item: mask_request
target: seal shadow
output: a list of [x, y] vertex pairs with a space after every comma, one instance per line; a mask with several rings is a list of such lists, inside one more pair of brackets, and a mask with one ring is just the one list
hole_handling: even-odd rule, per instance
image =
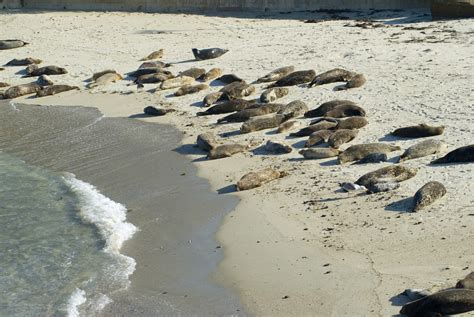
[[27, 69], [22, 69], [14, 73], [17, 75], [24, 75], [21, 77], [30, 77], [25, 75], [29, 75], [28, 74], [26, 70]]
[[279, 134], [277, 129], [276, 129], [269, 131], [265, 132], [266, 135], [274, 135]]
[[[411, 301], [406, 295], [403, 295], [403, 293], [401, 293], [391, 297], [389, 300], [390, 301], [392, 306], [402, 306]], [[398, 314], [396, 315], [392, 315], [395, 316], [403, 316]]]
[[292, 144], [291, 146], [296, 149], [305, 149], [306, 140], [302, 140]]
[[196, 62], [199, 60], [193, 59], [187, 59], [189, 60], [185, 60], [176, 62], [170, 62], [168, 63], [172, 65], [175, 64], [182, 64], [187, 63]]
[[213, 80], [209, 83], [210, 88], [211, 87], [221, 87], [225, 86], [225, 84], [219, 80], [217, 79]]
[[307, 160], [303, 157], [298, 157], [296, 158], [289, 158], [288, 161], [291, 162], [299, 162]]
[[384, 208], [386, 211], [390, 211], [402, 213], [408, 213], [412, 206], [413, 206], [413, 202], [414, 198], [412, 197], [407, 197], [409, 198], [404, 198], [395, 202], [393, 202], [389, 204]]
[[340, 91], [347, 90], [345, 86], [345, 84], [340, 84], [342, 85], [338, 85], [334, 87], [333, 86], [333, 91]]
[[198, 102], [193, 102], [195, 103], [190, 104], [190, 106], [197, 107], [203, 107], [203, 102], [201, 101], [196, 101]]
[[236, 136], [241, 134], [240, 130], [236, 130], [228, 132], [223, 132], [217, 135], [219, 135], [219, 136], [224, 138], [225, 137], [229, 137]]
[[193, 144], [184, 144], [172, 150], [175, 152], [185, 155], [207, 155], [207, 152], [206, 152], [195, 145]]
[[331, 159], [331, 160], [320, 163], [320, 166], [335, 166], [340, 165], [337, 159], [337, 158], [335, 159]]
[[235, 184], [231, 184], [223, 187], [217, 190], [217, 192], [219, 195], [223, 194], [227, 194], [237, 192]]
[[387, 134], [383, 137], [378, 139], [378, 141], [383, 142], [392, 142], [399, 141], [403, 140], [403, 139], [393, 135], [389, 133], [390, 134]]

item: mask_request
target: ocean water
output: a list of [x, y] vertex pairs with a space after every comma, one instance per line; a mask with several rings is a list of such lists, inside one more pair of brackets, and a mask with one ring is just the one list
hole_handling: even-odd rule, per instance
[[59, 174], [27, 164], [16, 158], [0, 152], [0, 316], [92, 316], [111, 302], [109, 295], [128, 286], [129, 276], [135, 269], [135, 260], [119, 253], [124, 241], [130, 239], [137, 229], [126, 221], [126, 207], [104, 196], [91, 185], [76, 178], [70, 173]]

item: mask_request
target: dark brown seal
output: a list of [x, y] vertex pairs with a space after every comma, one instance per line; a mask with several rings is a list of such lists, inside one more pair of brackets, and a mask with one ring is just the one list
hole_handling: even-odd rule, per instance
[[354, 88], [358, 88], [362, 86], [366, 83], [366, 79], [364, 75], [362, 74], [357, 74], [355, 75], [347, 81], [346, 85], [345, 85], [341, 87], [337, 87], [336, 90], [345, 90]]
[[0, 82], [0, 88], [2, 88], [10, 86], [9, 84], [4, 82]]
[[7, 66], [27, 66], [33, 64], [41, 64], [42, 62], [42, 60], [29, 57], [28, 58], [20, 59], [13, 59], [4, 65]]
[[405, 127], [394, 130], [391, 134], [395, 136], [409, 138], [415, 138], [428, 137], [433, 136], [440, 135], [444, 132], [445, 126], [429, 126], [425, 124], [419, 124], [421, 125]]
[[229, 115], [225, 117], [218, 120], [217, 123], [232, 122], [242, 122], [246, 121], [252, 117], [265, 115], [267, 114], [274, 113], [279, 111], [283, 105], [281, 104], [273, 104], [265, 104], [260, 106], [250, 107]]
[[333, 101], [326, 102], [322, 104], [318, 107], [315, 109], [306, 112], [304, 115], [307, 118], [322, 117], [329, 111], [333, 110], [335, 107], [343, 105], [357, 105], [353, 102], [348, 100], [331, 100]]
[[448, 153], [443, 157], [435, 160], [430, 163], [432, 164], [436, 164], [457, 163], [461, 163], [474, 162], [474, 145], [469, 145], [467, 146], [461, 147], [452, 151]]
[[31, 64], [33, 65], [29, 65], [27, 71], [27, 75], [23, 76], [24, 77], [29, 77], [45, 75], [57, 75], [66, 74], [67, 70], [64, 68], [52, 65], [39, 68], [36, 64]]
[[234, 74], [225, 74], [216, 79], [226, 84], [229, 84], [235, 82], [241, 82], [245, 81], [236, 75]]
[[255, 101], [250, 101], [242, 99], [235, 99], [237, 100], [232, 100], [217, 104], [207, 109], [203, 112], [198, 112], [196, 116], [215, 115], [220, 114], [229, 113], [242, 110], [247, 108], [255, 104]]
[[223, 88], [219, 91], [223, 93], [222, 98], [231, 100], [238, 99], [248, 96], [255, 92], [255, 87], [246, 83], [243, 81], [238, 81], [227, 85], [223, 87]]
[[388, 183], [401, 182], [405, 180], [409, 179], [413, 177], [417, 174], [417, 169], [400, 165], [391, 165], [393, 166], [384, 167], [374, 171], [368, 173], [359, 178], [355, 183], [362, 186], [368, 187], [371, 185], [379, 183]]
[[359, 129], [367, 125], [369, 121], [364, 117], [357, 116], [353, 117], [350, 117], [346, 119], [343, 120], [339, 120], [336, 129]]
[[416, 212], [435, 202], [437, 200], [443, 197], [447, 193], [446, 189], [442, 183], [435, 181], [430, 181], [419, 189], [414, 196], [414, 205], [411, 212]]
[[302, 71], [298, 71], [291, 73], [277, 81], [269, 86], [268, 87], [268, 88], [275, 87], [292, 86], [307, 83], [311, 81], [315, 76], [316, 74], [314, 70], [306, 70]]
[[180, 72], [178, 76], [184, 76], [191, 77], [195, 79], [196, 79], [206, 74], [206, 70], [202, 68], [194, 68], [194, 67], [181, 72]]
[[274, 114], [270, 116], [265, 116], [253, 117], [244, 122], [240, 129], [241, 133], [248, 133], [268, 129], [278, 127], [282, 123], [289, 119], [289, 115]]
[[474, 310], [474, 290], [462, 289], [448, 289], [429, 295], [417, 300], [404, 305], [400, 311], [400, 314], [410, 317], [429, 317], [459, 314]]
[[365, 117], [366, 113], [364, 109], [356, 105], [348, 104], [344, 104], [346, 105], [340, 105], [329, 111], [324, 114], [324, 117], [341, 118], [357, 116], [361, 117]]
[[68, 91], [73, 90], [79, 90], [80, 88], [76, 86], [62, 85], [49, 85], [51, 86], [46, 86], [37, 91], [36, 96], [38, 97], [42, 97], [54, 95], [59, 93]]
[[134, 82], [137, 84], [159, 83], [169, 79], [174, 78], [174, 76], [171, 72], [165, 71], [156, 73], [149, 74], [145, 74], [138, 77]]
[[317, 123], [313, 124], [298, 131], [290, 134], [290, 136], [297, 137], [299, 137], [308, 136], [317, 131], [322, 130], [327, 130], [335, 128], [337, 125], [337, 123], [330, 121], [322, 120]]
[[153, 106], [148, 106], [143, 109], [144, 113], [151, 116], [163, 116], [168, 113], [170, 112], [174, 112], [176, 110], [172, 109], [168, 108], [169, 109], [161, 108], [157, 108]]
[[345, 82], [349, 80], [357, 74], [344, 69], [338, 68], [336, 68], [320, 74], [315, 77], [314, 78], [308, 85], [308, 87], [322, 85], [330, 83], [339, 82]]

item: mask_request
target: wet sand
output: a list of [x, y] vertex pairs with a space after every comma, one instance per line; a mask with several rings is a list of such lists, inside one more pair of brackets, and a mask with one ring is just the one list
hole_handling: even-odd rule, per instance
[[221, 315], [237, 314], [243, 310], [233, 293], [213, 282], [210, 276], [222, 258], [222, 252], [213, 236], [223, 218], [237, 203], [237, 198], [218, 196], [210, 191], [208, 183], [203, 179], [196, 176], [196, 168], [179, 153], [181, 133], [171, 126], [151, 124], [124, 118], [104, 118], [100, 112], [94, 108], [74, 107], [47, 107], [27, 105], [17, 105], [13, 107], [7, 102], [0, 102], [0, 150], [20, 158], [33, 165], [40, 166], [59, 172], [67, 171], [75, 174], [78, 178], [94, 185], [105, 195], [129, 207], [128, 220], [140, 228], [134, 237], [125, 243], [122, 253], [133, 257], [137, 262], [136, 272], [131, 276], [131, 287], [127, 290], [110, 295], [114, 302], [106, 307], [102, 314], [111, 316], [126, 315], [160, 316], [174, 314], [188, 315], [192, 314]]

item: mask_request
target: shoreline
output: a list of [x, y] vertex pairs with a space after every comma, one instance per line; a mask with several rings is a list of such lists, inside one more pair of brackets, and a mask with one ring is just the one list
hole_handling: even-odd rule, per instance
[[[407, 165], [419, 168], [417, 177], [404, 183], [397, 192], [360, 196], [338, 192], [340, 182], [353, 181], [363, 174], [391, 163], [352, 167], [336, 165], [333, 160], [309, 161], [297, 159], [302, 139], [291, 139], [265, 131], [244, 135], [234, 133], [241, 124], [214, 125], [216, 118], [195, 117], [200, 101], [207, 92], [176, 98], [170, 98], [171, 90], [160, 93], [140, 92], [122, 82], [103, 88], [104, 94], [69, 93], [38, 99], [19, 98], [19, 102], [50, 104], [77, 104], [85, 96], [107, 116], [128, 116], [140, 113], [145, 106], [155, 105], [164, 100], [171, 101], [178, 111], [161, 118], [147, 118], [142, 121], [170, 123], [184, 133], [182, 143], [189, 147], [200, 132], [213, 131], [224, 141], [263, 142], [269, 139], [288, 142], [295, 148], [293, 153], [283, 156], [263, 155], [251, 152], [216, 161], [206, 161], [202, 152], [187, 155], [197, 168], [197, 175], [209, 180], [212, 191], [225, 195], [241, 176], [249, 171], [274, 166], [289, 171], [289, 176], [256, 189], [235, 194], [241, 201], [225, 219], [217, 234], [225, 256], [213, 278], [238, 291], [249, 312], [258, 315], [382, 315], [395, 315], [407, 299], [397, 295], [407, 288], [428, 288], [434, 285], [450, 285], [472, 268], [474, 257], [469, 243], [473, 236], [474, 202], [469, 195], [474, 189], [469, 177], [472, 173], [472, 164], [434, 167], [426, 166], [433, 156], [411, 161]], [[105, 29], [71, 56], [56, 55], [49, 62], [64, 64], [73, 59], [79, 63], [64, 65], [73, 69], [72, 74], [62, 77], [65, 83], [78, 84], [92, 72], [111, 67], [123, 72], [132, 70], [138, 66], [137, 59], [157, 48], [135, 31], [156, 28], [154, 19], [160, 19], [160, 28], [171, 30], [171, 26], [180, 25], [180, 29], [166, 34], [147, 34], [170, 54], [163, 61], [185, 61], [173, 66], [173, 73], [192, 67], [223, 67], [226, 73], [235, 73], [249, 82], [284, 64], [292, 64], [298, 69], [315, 69], [318, 73], [337, 67], [360, 71], [368, 77], [368, 83], [359, 89], [335, 92], [332, 84], [314, 88], [293, 87], [282, 103], [301, 99], [311, 108], [331, 99], [351, 99], [367, 109], [369, 123], [352, 143], [391, 142], [405, 149], [418, 141], [393, 139], [385, 136], [395, 128], [422, 123], [446, 126], [446, 133], [440, 138], [447, 142], [450, 149], [464, 145], [473, 135], [471, 82], [474, 62], [470, 53], [472, 21], [428, 21], [421, 15], [397, 12], [379, 27], [365, 29], [352, 26], [354, 21], [335, 20], [307, 24], [294, 19], [267, 20], [228, 18], [181, 15], [98, 13], [98, 18], [82, 13], [49, 13], [61, 27], [66, 27], [66, 18], [79, 17], [89, 22], [78, 22], [84, 29], [80, 31], [68, 30], [79, 38], [99, 24]], [[412, 214], [406, 212], [414, 192], [430, 179], [444, 183], [449, 194], [427, 212]], [[231, 49], [229, 53], [216, 60], [188, 63], [190, 46], [213, 47], [217, 45]], [[116, 28], [127, 17], [127, 30]], [[257, 85], [257, 93], [249, 98], [257, 98], [264, 85]], [[108, 53], [105, 63], [96, 62], [92, 57], [99, 59]], [[37, 27], [48, 25], [39, 15]], [[47, 52], [49, 48], [42, 44], [38, 52]], [[99, 48], [91, 47], [92, 40], [100, 42]], [[390, 156], [392, 161], [402, 152], [397, 152]], [[117, 41], [116, 34], [122, 34], [123, 40]], [[28, 53], [38, 55], [33, 49], [27, 48]], [[48, 32], [41, 36], [44, 42], [48, 37]]]

